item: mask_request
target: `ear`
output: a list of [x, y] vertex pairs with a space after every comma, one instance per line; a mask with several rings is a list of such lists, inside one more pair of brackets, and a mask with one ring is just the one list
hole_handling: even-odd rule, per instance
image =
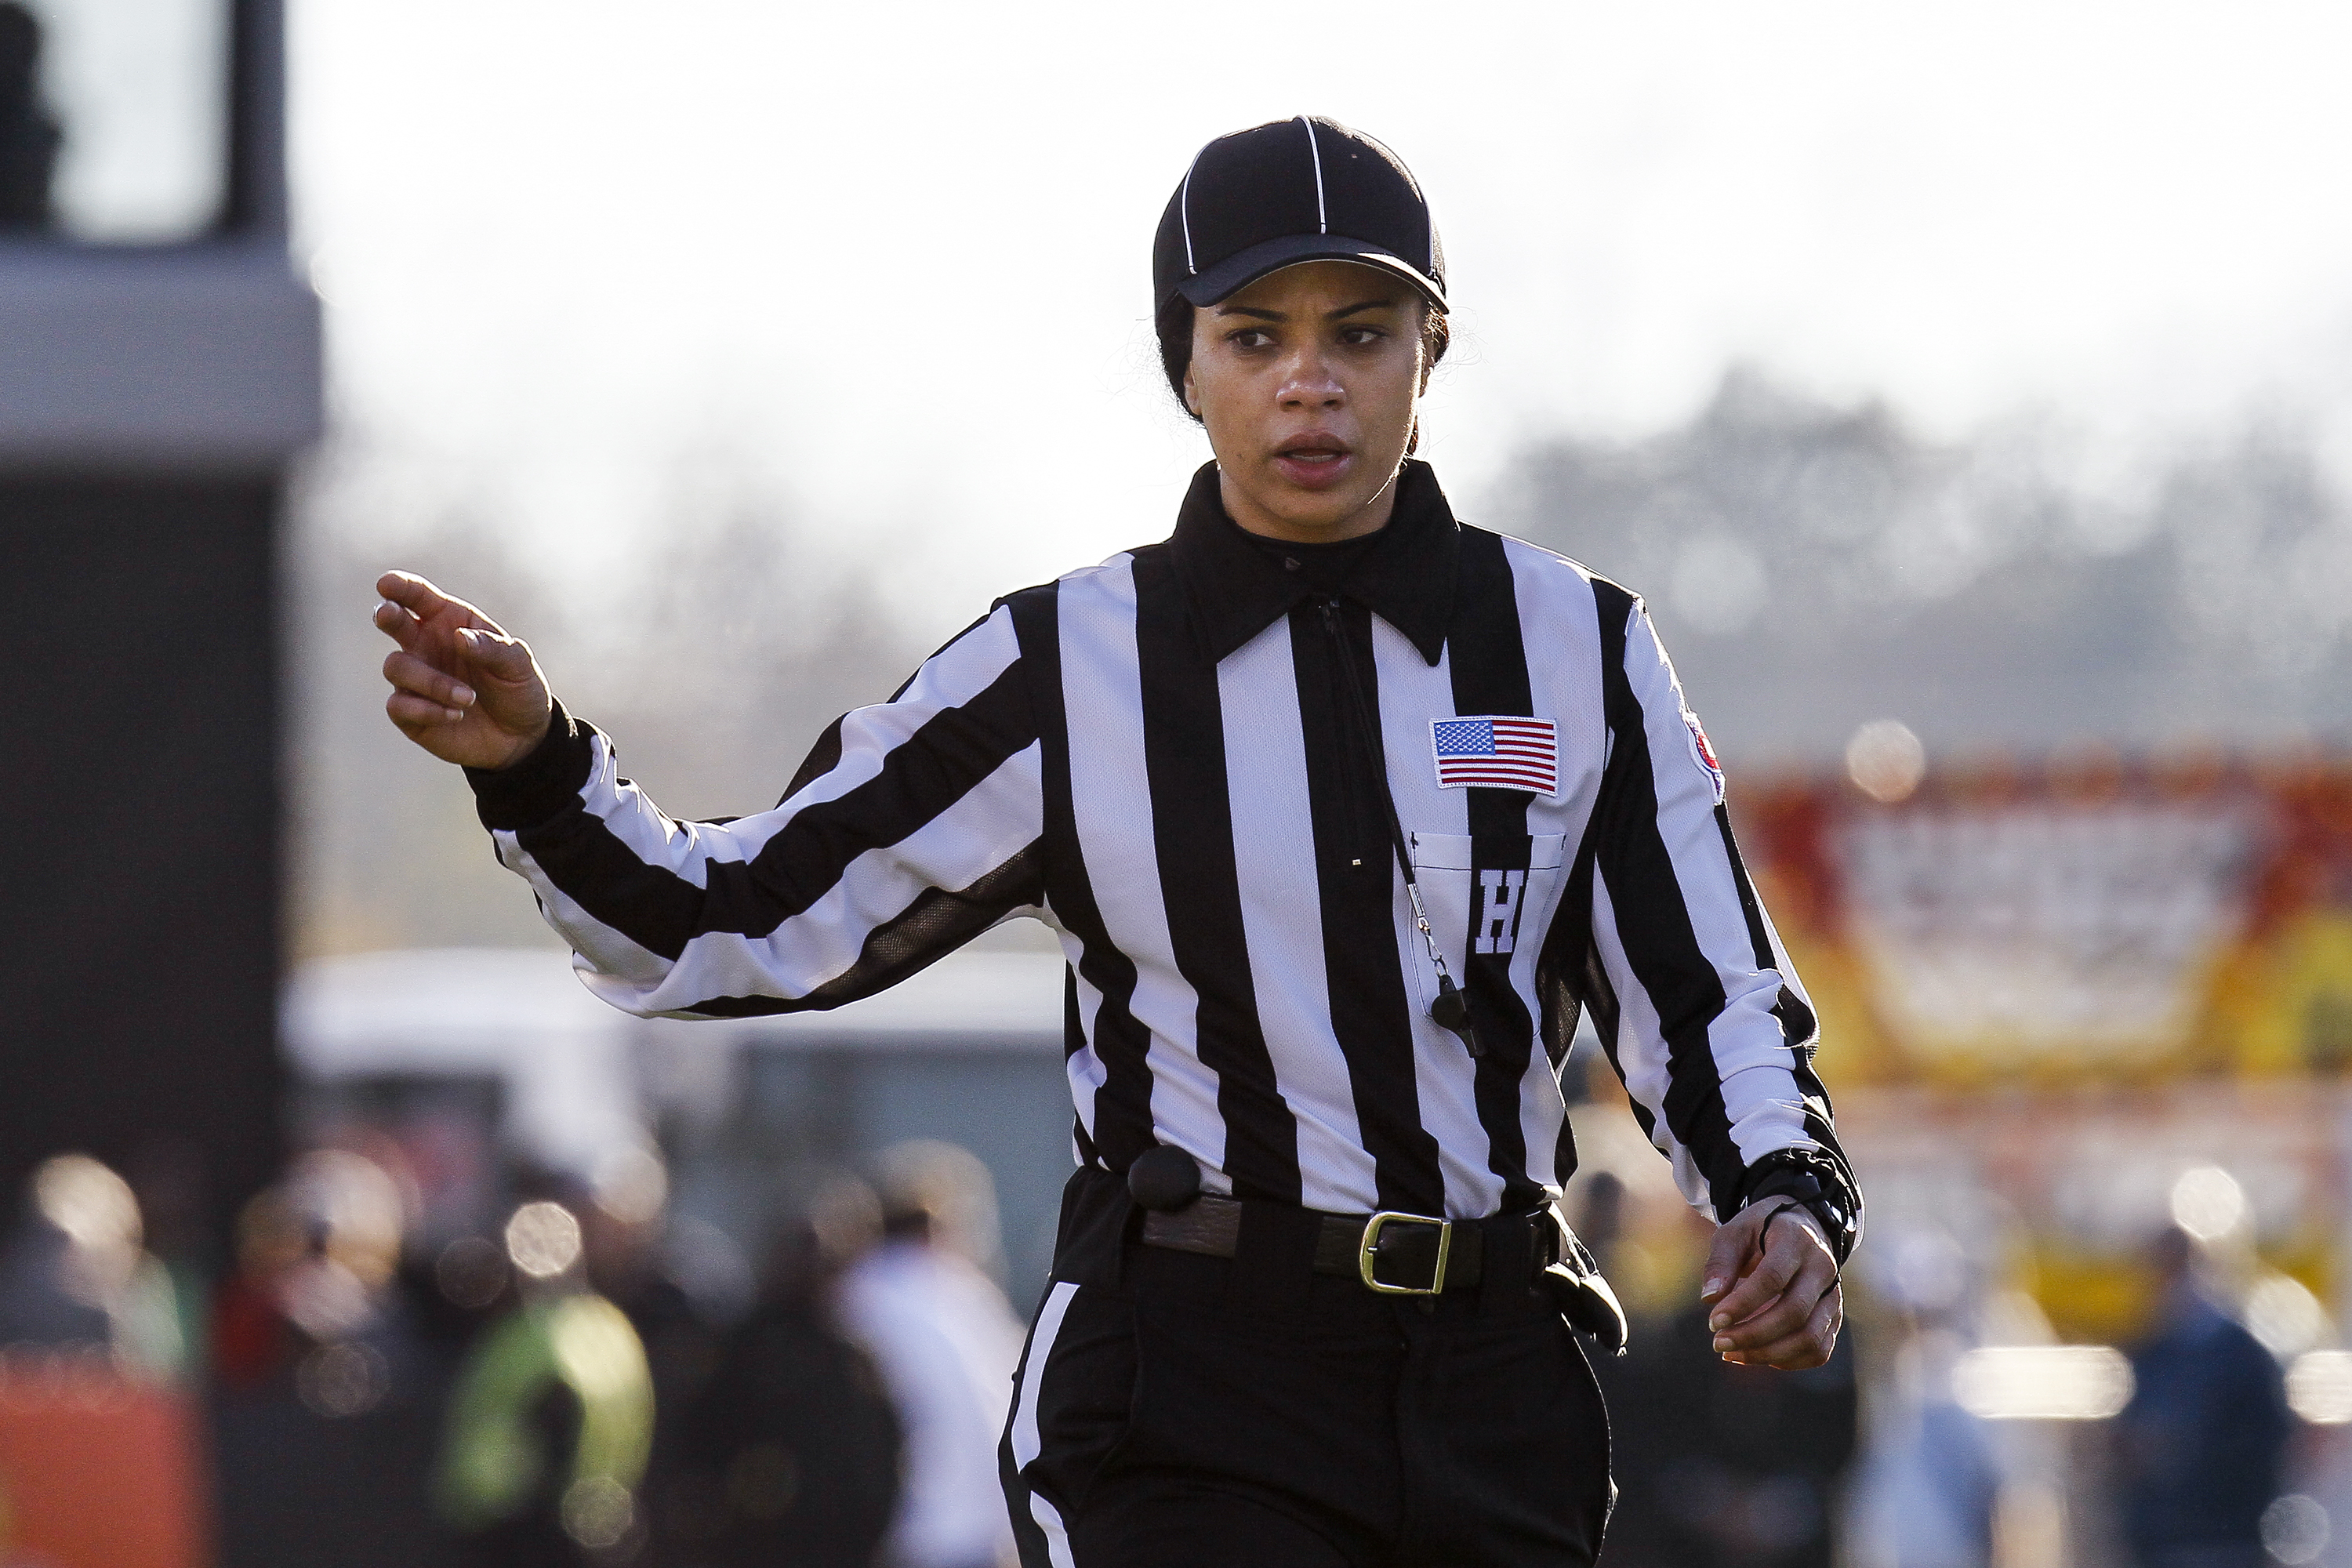
[[1189, 412], [1197, 419], [1202, 416], [1196, 382], [1192, 365], [1188, 362], [1183, 375], [1183, 402]]

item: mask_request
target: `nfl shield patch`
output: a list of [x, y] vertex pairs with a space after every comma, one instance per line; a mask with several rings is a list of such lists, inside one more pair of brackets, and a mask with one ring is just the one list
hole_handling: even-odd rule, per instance
[[1496, 787], [1555, 795], [1559, 786], [1557, 729], [1553, 721], [1518, 715], [1485, 715], [1432, 720], [1433, 744], [1438, 785], [1444, 788]]
[[1696, 715], [1685, 709], [1683, 717], [1690, 734], [1697, 760], [1711, 780], [1716, 801], [1720, 805], [1727, 796], [1725, 776], [1701, 723]]

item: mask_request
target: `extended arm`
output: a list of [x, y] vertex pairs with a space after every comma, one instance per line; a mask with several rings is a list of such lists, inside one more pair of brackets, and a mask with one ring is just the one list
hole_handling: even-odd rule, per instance
[[428, 672], [387, 669], [403, 697], [441, 709], [410, 731], [435, 754], [463, 763], [502, 862], [530, 883], [547, 919], [574, 949], [584, 981], [603, 998], [632, 1013], [723, 1016], [835, 1006], [894, 984], [1012, 912], [1040, 902], [1038, 746], [1008, 613], [999, 610], [932, 657], [893, 700], [846, 714], [823, 738], [783, 801], [768, 812], [719, 824], [672, 820], [621, 772], [606, 737], [549, 700], [540, 734], [519, 750], [452, 742], [489, 697], [446, 689], [418, 692], [401, 679], [457, 680], [459, 672], [427, 658]]

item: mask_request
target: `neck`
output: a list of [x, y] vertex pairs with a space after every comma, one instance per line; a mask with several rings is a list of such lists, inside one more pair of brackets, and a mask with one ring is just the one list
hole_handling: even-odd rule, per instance
[[1253, 500], [1237, 487], [1230, 475], [1221, 468], [1219, 479], [1221, 500], [1227, 516], [1244, 531], [1262, 537], [1297, 543], [1335, 542], [1374, 533], [1388, 524], [1393, 513], [1398, 483], [1402, 467], [1358, 510], [1329, 522], [1304, 522], [1283, 518]]

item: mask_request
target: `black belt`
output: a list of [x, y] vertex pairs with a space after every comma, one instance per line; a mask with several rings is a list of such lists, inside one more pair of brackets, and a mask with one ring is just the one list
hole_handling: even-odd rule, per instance
[[[1321, 1215], [1313, 1259], [1316, 1273], [1357, 1279], [1370, 1289], [1386, 1294], [1429, 1295], [1477, 1286], [1486, 1272], [1488, 1231], [1518, 1238], [1496, 1261], [1498, 1267], [1517, 1267], [1528, 1280], [1558, 1258], [1558, 1231], [1548, 1215], [1502, 1216], [1499, 1229], [1496, 1220], [1458, 1221], [1392, 1212], [1364, 1215]], [[1145, 1245], [1220, 1258], [1235, 1256], [1242, 1226], [1243, 1203], [1205, 1194], [1178, 1210], [1146, 1212], [1140, 1237]]]

